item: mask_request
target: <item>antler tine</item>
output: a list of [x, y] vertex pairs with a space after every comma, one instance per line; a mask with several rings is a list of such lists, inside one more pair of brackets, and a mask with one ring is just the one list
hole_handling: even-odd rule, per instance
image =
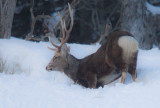
[[63, 25], [63, 26], [65, 30], [66, 34], [65, 41], [64, 39], [60, 46], [61, 47], [68, 39], [70, 35], [70, 33], [73, 27], [74, 21], [73, 16], [73, 12], [71, 8], [70, 4], [68, 4], [70, 16], [71, 18], [71, 22], [69, 30], [66, 29], [66, 26], [65, 21]]
[[64, 28], [65, 30], [62, 18], [59, 12], [58, 11], [58, 15], [60, 20], [62, 32], [62, 35], [61, 42], [64, 40], [65, 36], [65, 32]]
[[102, 35], [106, 35], [104, 36], [108, 35], [111, 28], [110, 26], [112, 26], [107, 24], [106, 23], [105, 33]]
[[65, 27], [65, 30], [70, 33], [72, 29], [74, 21], [73, 16], [73, 10], [71, 8], [70, 4], [68, 2], [69, 11], [71, 19], [71, 22], [69, 30], [66, 29], [66, 25]]
[[47, 46], [48, 49], [55, 51], [57, 51], [57, 49], [51, 48]]
[[101, 35], [99, 39], [96, 43], [101, 43], [104, 38], [105, 40], [106, 35], [107, 37], [112, 28], [112, 25], [109, 19], [107, 19], [107, 22], [105, 28], [104, 34]]
[[[49, 41], [54, 47], [59, 49], [59, 46], [53, 43], [50, 39], [50, 38], [49, 36]], [[55, 51], [55, 49], [47, 47], [50, 49]], [[54, 36], [55, 36], [55, 35], [54, 34]]]
[[72, 29], [74, 21], [72, 20], [74, 20], [73, 17], [73, 12], [71, 8], [70, 4], [68, 4], [70, 17], [71, 17], [71, 22], [69, 30], [66, 29], [66, 24], [64, 20], [64, 23], [59, 12], [58, 11], [58, 15], [60, 20], [62, 32], [63, 37], [62, 35], [62, 37], [60, 46], [59, 46], [55, 44], [51, 41], [50, 41], [53, 46], [57, 48], [57, 49], [52, 48], [48, 47], [50, 49], [56, 51], [60, 51], [62, 46], [63, 46], [64, 42], [65, 44], [68, 39], [70, 35], [70, 33]]
[[53, 46], [57, 48], [59, 48], [59, 46], [55, 44], [51, 41], [50, 41]]
[[[65, 40], [63, 38], [65, 38], [64, 34], [65, 36], [65, 32], [62, 19], [59, 12], [58, 11], [58, 15], [61, 23], [62, 33], [63, 37], [62, 40], [61, 41]], [[51, 41], [50, 40], [49, 38], [50, 43], [55, 47], [58, 49], [56, 49], [48, 47], [50, 50], [57, 51], [57, 50], [60, 51], [61, 45], [59, 46], [55, 44]]]
[[50, 42], [50, 37], [49, 39], [50, 43], [55, 47], [57, 48], [57, 49], [51, 48], [47, 46], [48, 49], [55, 51], [57, 51], [58, 48], [59, 51], [59, 46], [55, 44], [51, 41]]

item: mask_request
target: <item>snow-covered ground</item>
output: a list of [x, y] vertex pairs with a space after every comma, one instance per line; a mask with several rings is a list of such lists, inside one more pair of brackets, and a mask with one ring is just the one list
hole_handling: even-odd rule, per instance
[[[70, 79], [61, 72], [56, 71], [50, 72], [45, 71], [45, 67], [52, 57], [55, 52], [48, 50], [46, 46], [51, 44], [44, 42], [37, 43], [33, 42], [30, 42], [14, 38], [8, 40], [0, 40], [0, 60], [5, 63], [5, 68], [3, 73], [0, 73], [0, 108], [160, 108], [160, 51], [156, 47], [151, 50], [147, 51], [139, 50], [137, 72], [138, 70], [138, 75], [137, 82], [133, 83], [130, 75], [128, 75], [125, 84], [119, 83], [119, 80], [109, 85], [104, 86], [104, 88], [94, 89], [88, 89], [81, 86], [73, 83]], [[71, 48], [71, 53], [78, 58], [82, 58], [96, 51], [101, 45], [88, 45], [72, 44], [68, 44]]]

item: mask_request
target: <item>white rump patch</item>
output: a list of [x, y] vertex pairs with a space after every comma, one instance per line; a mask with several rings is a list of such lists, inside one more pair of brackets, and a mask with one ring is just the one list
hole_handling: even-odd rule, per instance
[[138, 51], [138, 44], [137, 40], [130, 36], [123, 36], [121, 37], [120, 37], [118, 41], [118, 45], [123, 49], [123, 58], [128, 64], [131, 58], [132, 59], [134, 53]]

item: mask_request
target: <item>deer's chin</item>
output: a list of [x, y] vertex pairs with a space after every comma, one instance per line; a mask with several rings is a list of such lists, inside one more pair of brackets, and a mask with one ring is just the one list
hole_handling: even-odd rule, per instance
[[47, 69], [48, 72], [57, 71], [64, 72], [64, 70], [63, 69], [55, 68], [54, 69], [48, 70]]
[[48, 72], [57, 71], [57, 69], [54, 69], [50, 68], [52, 69], [47, 69]]
[[54, 70], [52, 70], [47, 70], [47, 72], [50, 72]]

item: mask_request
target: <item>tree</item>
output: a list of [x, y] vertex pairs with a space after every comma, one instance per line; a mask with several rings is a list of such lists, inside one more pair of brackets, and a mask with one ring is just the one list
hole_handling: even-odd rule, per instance
[[106, 23], [110, 20], [112, 24], [112, 25], [114, 29], [115, 24], [119, 18], [119, 15], [117, 15], [117, 13], [119, 14], [120, 7], [118, 0], [79, 0], [80, 2], [76, 9], [75, 14], [75, 23], [73, 29], [72, 33], [71, 31], [71, 36], [69, 40], [69, 42], [75, 42], [89, 44], [89, 43], [93, 43], [99, 40], [100, 36], [104, 34], [105, 32]]
[[14, 11], [16, 4], [16, 0], [0, 0], [0, 38], [10, 38], [11, 34], [12, 23], [13, 21]]
[[134, 35], [134, 37], [138, 40], [139, 44], [139, 47], [143, 49], [151, 49], [152, 47], [153, 42], [152, 41], [153, 34], [151, 28], [147, 22], [146, 13], [146, 4], [145, 0], [122, 0], [122, 4], [121, 11], [120, 19], [117, 25], [118, 25], [118, 27], [122, 30], [128, 31], [129, 32]]

